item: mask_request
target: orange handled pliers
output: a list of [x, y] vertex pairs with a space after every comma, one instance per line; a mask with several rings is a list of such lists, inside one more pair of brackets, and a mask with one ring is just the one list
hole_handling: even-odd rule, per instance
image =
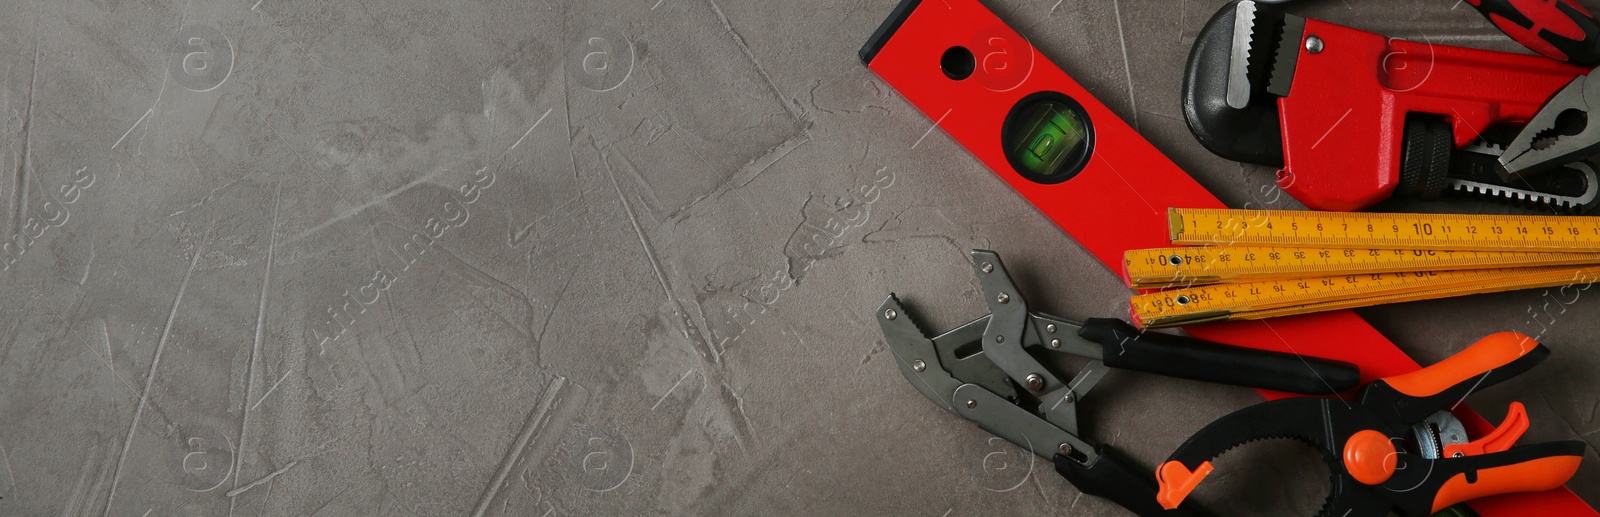
[[1549, 349], [1525, 335], [1504, 331], [1489, 336], [1438, 364], [1407, 374], [1376, 380], [1363, 387], [1352, 402], [1336, 398], [1302, 398], [1274, 400], [1246, 408], [1215, 421], [1191, 437], [1157, 469], [1158, 500], [1165, 508], [1176, 508], [1213, 468], [1211, 460], [1233, 447], [1264, 438], [1291, 438], [1316, 447], [1334, 475], [1332, 490], [1318, 515], [1336, 517], [1383, 517], [1392, 511], [1405, 516], [1428, 515], [1455, 504], [1487, 495], [1551, 489], [1563, 485], [1577, 470], [1586, 445], [1579, 441], [1558, 441], [1511, 447], [1529, 426], [1523, 405], [1513, 402], [1504, 422], [1493, 432], [1473, 442], [1440, 444], [1437, 437], [1415, 436], [1415, 428], [1436, 413], [1454, 406], [1470, 393], [1520, 374], [1548, 357]]

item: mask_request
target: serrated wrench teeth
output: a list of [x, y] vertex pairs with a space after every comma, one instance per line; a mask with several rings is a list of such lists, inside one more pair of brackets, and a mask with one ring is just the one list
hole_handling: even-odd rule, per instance
[[[1450, 178], [1450, 187], [1454, 190], [1470, 194], [1481, 195], [1506, 200], [1542, 204], [1577, 214], [1587, 213], [1600, 203], [1600, 175], [1586, 162], [1580, 161], [1568, 164], [1565, 168], [1574, 170], [1583, 183], [1583, 190], [1581, 194], [1571, 195], [1552, 193], [1457, 178]], [[1546, 174], [1571, 173], [1566, 171], [1547, 171]], [[1514, 180], [1531, 188], [1526, 180]]]
[[1229, 61], [1229, 71], [1227, 79], [1226, 101], [1229, 107], [1240, 110], [1247, 106], [1252, 95], [1252, 88], [1248, 74], [1248, 64], [1252, 38], [1255, 31], [1256, 11], [1255, 1], [1244, 0], [1235, 5], [1232, 45]]

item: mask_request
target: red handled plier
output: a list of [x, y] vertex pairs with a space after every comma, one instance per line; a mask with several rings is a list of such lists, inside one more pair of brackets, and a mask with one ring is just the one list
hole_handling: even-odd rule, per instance
[[1573, 0], [1465, 0], [1509, 36], [1526, 47], [1547, 57], [1580, 65], [1589, 66], [1600, 64], [1600, 23], [1582, 6]]

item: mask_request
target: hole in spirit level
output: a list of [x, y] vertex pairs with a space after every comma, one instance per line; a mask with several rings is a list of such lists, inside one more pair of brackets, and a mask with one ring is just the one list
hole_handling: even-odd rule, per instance
[[975, 68], [975, 58], [970, 50], [961, 46], [954, 46], [945, 51], [941, 57], [940, 67], [946, 76], [953, 80], [963, 80], [971, 76]]

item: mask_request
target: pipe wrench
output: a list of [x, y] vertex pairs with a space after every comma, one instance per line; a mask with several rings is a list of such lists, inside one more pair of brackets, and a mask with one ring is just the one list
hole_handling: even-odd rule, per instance
[[1543, 204], [1579, 212], [1600, 204], [1600, 183], [1592, 166], [1581, 162], [1561, 165], [1540, 176], [1510, 177], [1499, 164], [1503, 134], [1533, 117], [1542, 103], [1586, 69], [1542, 57], [1401, 40], [1284, 12], [1283, 7], [1244, 0], [1221, 8], [1202, 29], [1189, 56], [1183, 90], [1183, 105], [1188, 126], [1202, 144], [1216, 154], [1237, 161], [1279, 167], [1277, 185], [1312, 209], [1355, 211], [1397, 194], [1433, 200], [1448, 190]]

